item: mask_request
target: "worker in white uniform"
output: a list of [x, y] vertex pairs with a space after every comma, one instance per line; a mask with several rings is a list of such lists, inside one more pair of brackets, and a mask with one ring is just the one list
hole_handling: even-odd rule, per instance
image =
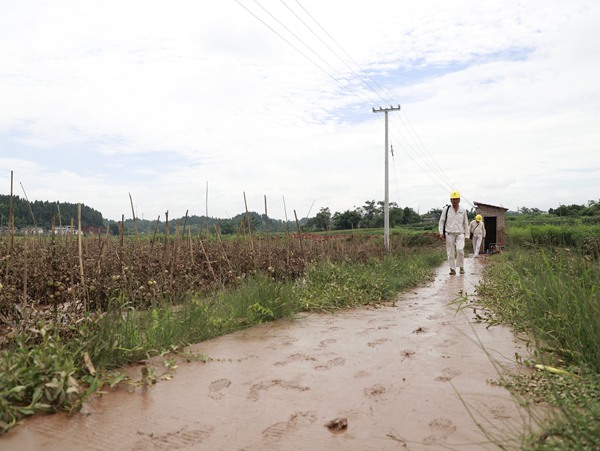
[[450, 275], [455, 275], [457, 265], [459, 268], [460, 274], [464, 274], [464, 252], [465, 238], [469, 233], [469, 224], [466, 210], [460, 206], [460, 194], [457, 190], [450, 193], [451, 204], [443, 207], [439, 222], [439, 234], [440, 240], [445, 240], [448, 261], [450, 269]]
[[486, 234], [485, 226], [481, 215], [477, 214], [474, 220], [470, 222], [469, 227], [470, 235], [472, 242], [473, 248], [474, 258], [478, 258], [482, 243], [485, 238]]

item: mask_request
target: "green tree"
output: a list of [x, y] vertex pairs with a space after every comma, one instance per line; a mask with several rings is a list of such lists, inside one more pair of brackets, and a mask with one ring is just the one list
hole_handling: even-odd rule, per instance
[[333, 214], [333, 228], [336, 230], [346, 230], [358, 228], [362, 218], [360, 211], [356, 210], [347, 210], [341, 213], [337, 212]]
[[318, 213], [316, 214], [314, 218], [309, 218], [305, 225], [305, 230], [323, 231], [330, 230], [332, 222], [331, 223], [332, 216], [329, 207], [322, 207]]
[[417, 223], [421, 221], [421, 218], [419, 214], [412, 209], [406, 206], [403, 210], [403, 224], [406, 224]]
[[404, 217], [404, 213], [403, 209], [398, 206], [394, 201], [389, 204], [389, 223], [390, 227], [395, 227], [403, 223]]
[[365, 228], [375, 228], [382, 227], [384, 223], [383, 210], [383, 206], [384, 202], [381, 201], [377, 202], [374, 200], [366, 201], [364, 206], [361, 207], [362, 219], [360, 225]]

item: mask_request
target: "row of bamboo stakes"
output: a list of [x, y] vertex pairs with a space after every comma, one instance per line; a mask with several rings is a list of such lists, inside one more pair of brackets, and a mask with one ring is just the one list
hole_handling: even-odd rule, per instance
[[[81, 214], [81, 203], [77, 203], [77, 242], [80, 283], [83, 289], [83, 309], [88, 312], [88, 292], [86, 284], [83, 260], [83, 250]], [[14, 224], [13, 197], [13, 170], [11, 172], [9, 209], [8, 244], [8, 258], [12, 253], [14, 246], [15, 228]], [[193, 259], [191, 230], [187, 227], [188, 211], [186, 211], [184, 223], [180, 234], [178, 222], [175, 231], [174, 253], [173, 258], [178, 254], [180, 239], [184, 237], [187, 228], [191, 259]], [[246, 194], [243, 192], [247, 225], [242, 220], [238, 232], [241, 231], [246, 238], [246, 226], [248, 231], [248, 237], [253, 255], [256, 255], [250, 215], [247, 205]], [[28, 276], [27, 272], [28, 262], [26, 261], [24, 266], [22, 299], [24, 324], [27, 324], [29, 305], [28, 307], [27, 284]], [[270, 235], [268, 224], [267, 198], [265, 194], [264, 199], [265, 211], [268, 264], [271, 268]], [[215, 281], [219, 281], [212, 266], [200, 233], [198, 237], [202, 252], [206, 260], [210, 272]], [[164, 251], [165, 255], [169, 253], [169, 221], [168, 210], [165, 214], [165, 226]], [[305, 262], [306, 260], [301, 229], [295, 209], [294, 214], [302, 257]], [[136, 218], [132, 196], [129, 194], [134, 226], [135, 243], [139, 244], [139, 237]], [[124, 244], [124, 228], [125, 218], [123, 214], [119, 226], [119, 243], [122, 248]], [[219, 227], [215, 226], [216, 237], [223, 250], [223, 255], [231, 270], [231, 265], [223, 249]], [[106, 227], [106, 239], [101, 241], [100, 253], [98, 257], [98, 265], [100, 265], [101, 257], [104, 248], [104, 244], [109, 238], [109, 228]], [[160, 219], [160, 214], [156, 222], [151, 243], [151, 252], [154, 247]], [[60, 213], [60, 205], [58, 205], [58, 214], [59, 230], [62, 230], [62, 221]], [[53, 240], [55, 235], [55, 216], [52, 215], [52, 234]], [[287, 228], [287, 211], [286, 214], [286, 237], [289, 243], [290, 234]], [[32, 219], [35, 225], [35, 218], [28, 202]], [[24, 245], [27, 253], [28, 240], [24, 240]], [[74, 230], [73, 218], [71, 218], [71, 230]], [[289, 244], [288, 246], [288, 264], [289, 262]], [[285, 197], [283, 200], [285, 210]], [[206, 233], [208, 234], [208, 225]]]

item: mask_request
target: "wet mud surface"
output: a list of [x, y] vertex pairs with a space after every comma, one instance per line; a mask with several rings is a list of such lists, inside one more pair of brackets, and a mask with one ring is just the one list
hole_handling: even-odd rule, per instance
[[[505, 389], [494, 384], [499, 372], [515, 370], [514, 355], [527, 353], [508, 328], [497, 326], [489, 329], [473, 321], [471, 310], [456, 314], [456, 306], [447, 305], [462, 293], [473, 294], [486, 259], [466, 259], [466, 275], [449, 276], [446, 265], [440, 267], [432, 284], [400, 295], [394, 306], [350, 310], [332, 314], [303, 314], [289, 320], [266, 324], [191, 346], [189, 350], [211, 357], [208, 362], [180, 362], [170, 381], [160, 381], [146, 390], [125, 388], [90, 398], [81, 411], [70, 417], [62, 414], [31, 417], [0, 438], [1, 450], [232, 450], [466, 450], [501, 449], [489, 438], [510, 443], [525, 429], [526, 417]], [[122, 370], [140, 380], [140, 365]]]

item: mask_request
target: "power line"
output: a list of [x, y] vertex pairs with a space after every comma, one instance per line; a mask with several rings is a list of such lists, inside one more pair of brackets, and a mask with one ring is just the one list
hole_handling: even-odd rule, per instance
[[[344, 85], [340, 80], [335, 77], [302, 51], [256, 14], [240, 2], [240, 0], [234, 0], [242, 7], [263, 24], [306, 59], [335, 82], [343, 89], [348, 91], [350, 94], [360, 96], [365, 94], [352, 88], [353, 83], [328, 63], [307, 44], [294, 33], [256, 0], [253, 1], [298, 41], [323, 61], [336, 73], [344, 80], [348, 83], [348, 86]], [[373, 100], [367, 97], [367, 102]]]
[[[399, 134], [405, 141], [407, 146], [400, 145], [401, 148], [417, 165], [425, 173], [439, 186], [446, 191], [455, 190], [454, 185], [434, 158], [430, 155], [405, 113], [404, 114], [410, 128], [399, 118], [402, 125], [408, 132], [406, 137], [399, 129]], [[354, 83], [332, 66], [309, 45], [304, 40], [294, 33], [282, 22], [256, 0], [253, 1], [266, 13], [314, 55], [326, 64], [340, 78], [337, 78], [308, 56], [272, 27], [238, 0], [236, 2], [272, 31], [285, 42], [333, 80], [343, 89], [362, 98], [367, 97], [368, 101], [373, 102], [367, 92], [357, 91], [353, 88]], [[313, 35], [361, 81], [371, 92], [384, 101], [384, 97], [364, 78], [369, 79], [383, 94], [389, 98], [387, 93], [352, 57], [310, 13], [298, 0], [294, 0], [302, 10], [320, 29], [354, 64], [365, 77], [358, 73], [333, 49], [287, 4], [282, 0], [282, 3], [294, 16]], [[440, 182], [447, 183], [451, 188], [444, 187]], [[348, 85], [341, 83], [340, 79], [344, 80]]]
[[[424, 145], [412, 127], [410, 123], [413, 133], [418, 138], [417, 148], [413, 149], [424, 162], [447, 182], [452, 189], [455, 189], [453, 184], [444, 172], [442, 168], [435, 161], [427, 151]], [[385, 90], [374, 80], [367, 73], [324, 28], [301, 4], [298, 0], [295, 1], [304, 11], [319, 27], [344, 53], [383, 93], [388, 96]], [[341, 61], [358, 77], [366, 84], [368, 88], [375, 92], [371, 85], [359, 74], [356, 73], [350, 66], [345, 63], [341, 57], [333, 50], [303, 21], [294, 13], [295, 16]], [[418, 147], [419, 142], [424, 151], [419, 155]], [[419, 165], [420, 168], [431, 176], [426, 169]], [[411, 130], [403, 124], [409, 132], [409, 136]], [[405, 137], [405, 139], [411, 148], [409, 141]], [[378, 93], [375, 93], [384, 100]], [[402, 119], [400, 115], [400, 120], [402, 123]], [[281, 0], [284, 5], [286, 4]], [[432, 179], [436, 180], [433, 176]], [[406, 116], [403, 110], [402, 112]]]
[[[387, 95], [385, 91], [376, 81], [371, 78], [368, 74], [352, 57], [325, 29], [302, 5], [298, 0], [295, 0], [296, 2], [304, 11], [318, 26], [327, 36], [333, 42], [339, 47], [342, 51], [359, 69], [363, 73], [383, 92]], [[375, 93], [375, 90], [364, 80], [362, 76], [358, 74], [334, 51], [321, 40], [331, 52], [350, 69], [355, 75], [361, 79], [365, 85]], [[384, 99], [380, 94], [376, 93], [384, 103], [394, 103], [390, 102], [391, 98]]]

